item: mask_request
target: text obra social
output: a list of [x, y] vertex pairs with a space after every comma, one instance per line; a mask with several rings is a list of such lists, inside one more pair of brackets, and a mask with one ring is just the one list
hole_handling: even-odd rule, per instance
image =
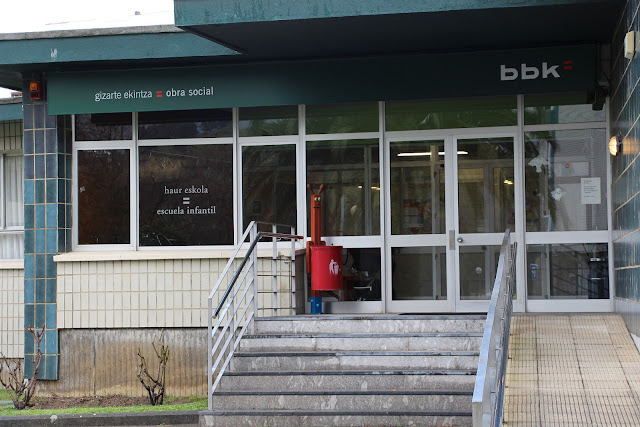
[[[140, 99], [153, 98], [153, 91], [147, 90], [129, 90], [124, 92], [118, 91], [112, 91], [108, 92], [100, 91], [95, 93], [95, 102], [110, 100], [133, 99]], [[172, 88], [165, 91], [155, 91], [160, 94], [155, 97], [174, 97], [210, 96], [214, 94], [214, 86], [207, 87], [203, 87], [187, 89], [176, 89]]]

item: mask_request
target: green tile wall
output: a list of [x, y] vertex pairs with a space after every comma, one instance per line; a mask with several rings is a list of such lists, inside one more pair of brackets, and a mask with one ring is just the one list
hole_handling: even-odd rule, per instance
[[[47, 114], [47, 103], [30, 101], [26, 96], [23, 100], [25, 138], [25, 185], [25, 327], [39, 329], [45, 326], [45, 336], [41, 344], [41, 349], [44, 354], [39, 370], [39, 379], [58, 380], [59, 337], [56, 325], [56, 265], [52, 258], [58, 253], [69, 252], [71, 244], [71, 118], [64, 116], [51, 116]], [[31, 333], [25, 330], [25, 369], [28, 376], [32, 376], [34, 367], [32, 361], [36, 350]], [[26, 90], [22, 93], [30, 93]]]
[[626, 5], [612, 38], [612, 85], [610, 97], [611, 103], [611, 133], [623, 137], [622, 152], [612, 159], [612, 205], [614, 266], [615, 280], [616, 311], [623, 315], [628, 328], [634, 334], [640, 336], [640, 152], [640, 136], [640, 85], [640, 53], [632, 61], [623, 57], [623, 40], [627, 31], [640, 31], [640, 18], [638, 14], [640, 0], [629, 0]]

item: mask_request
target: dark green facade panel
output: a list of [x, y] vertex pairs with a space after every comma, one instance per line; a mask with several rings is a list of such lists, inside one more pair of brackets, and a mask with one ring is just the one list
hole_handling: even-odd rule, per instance
[[331, 103], [505, 95], [524, 93], [593, 91], [596, 78], [596, 47], [591, 45], [552, 48], [428, 55], [393, 56], [351, 59], [259, 63], [143, 70], [52, 73], [48, 79], [49, 112], [55, 114], [168, 110]]
[[0, 121], [18, 120], [22, 120], [23, 116], [22, 107], [22, 103], [13, 103], [9, 104], [0, 104]]
[[126, 34], [103, 36], [76, 37], [41, 39], [0, 40], [0, 64], [5, 65], [60, 63], [97, 61], [134, 60], [168, 58], [202, 57], [226, 55], [235, 55], [237, 52], [190, 33], [182, 32], [170, 33]]
[[423, 13], [521, 7], [531, 7], [565, 5], [602, 2], [602, 0], [522, 0], [518, 1], [506, 0], [407, 0], [392, 2], [384, 0], [311, 0], [305, 1], [293, 0], [174, 0], [175, 22], [177, 26], [185, 26], [247, 22], [332, 18], [351, 16]]

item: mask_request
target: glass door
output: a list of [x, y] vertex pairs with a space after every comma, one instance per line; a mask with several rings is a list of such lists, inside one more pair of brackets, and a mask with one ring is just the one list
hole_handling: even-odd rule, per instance
[[508, 227], [515, 234], [515, 185], [516, 179], [514, 175], [514, 136], [493, 136], [453, 137], [453, 142], [456, 153], [454, 185], [456, 196], [454, 202], [454, 227], [452, 245], [457, 268], [456, 281], [456, 299], [455, 306], [457, 312], [487, 312], [496, 271], [503, 234]]
[[450, 312], [454, 310], [451, 285], [452, 259], [447, 248], [447, 230], [451, 227], [446, 205], [452, 200], [447, 187], [451, 178], [447, 176], [449, 167], [445, 161], [445, 149], [452, 144], [450, 138], [427, 140], [411, 140], [401, 139], [389, 141], [389, 199], [390, 217], [387, 224], [390, 231], [387, 239], [388, 281], [390, 285], [387, 295], [387, 312]]
[[515, 233], [514, 135], [462, 136], [449, 135], [438, 139], [389, 138], [389, 205], [390, 215], [386, 247], [388, 271], [387, 312], [486, 312], [496, 272], [501, 242], [506, 228], [510, 228]]

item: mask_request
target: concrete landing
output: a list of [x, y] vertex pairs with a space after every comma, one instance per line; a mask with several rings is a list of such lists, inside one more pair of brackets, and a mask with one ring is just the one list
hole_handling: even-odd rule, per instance
[[640, 426], [640, 355], [621, 317], [616, 315], [514, 315], [512, 322], [504, 406], [504, 426], [514, 427], [519, 426]]

